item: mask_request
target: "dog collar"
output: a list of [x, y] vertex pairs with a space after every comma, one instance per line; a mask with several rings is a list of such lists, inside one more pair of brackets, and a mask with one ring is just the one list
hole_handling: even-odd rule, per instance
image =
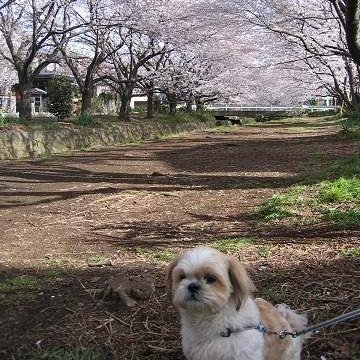
[[231, 329], [230, 327], [226, 327], [226, 330], [220, 333], [220, 336], [225, 338], [229, 337], [233, 334], [234, 334], [249, 330], [256, 330], [263, 334], [265, 334], [267, 331], [265, 326], [260, 322], [257, 326], [249, 326], [241, 328], [235, 329]]

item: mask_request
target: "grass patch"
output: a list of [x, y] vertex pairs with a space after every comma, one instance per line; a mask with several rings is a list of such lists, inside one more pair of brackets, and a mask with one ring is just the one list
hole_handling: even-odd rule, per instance
[[52, 279], [54, 279], [62, 275], [62, 271], [60, 269], [56, 269], [50, 268], [49, 269], [45, 269], [41, 274], [43, 278], [51, 280]]
[[262, 298], [275, 304], [280, 303], [286, 302], [286, 299], [283, 293], [280, 291], [274, 288], [266, 288], [265, 287], [258, 289], [258, 292], [256, 293], [256, 297]]
[[39, 279], [36, 278], [31, 276], [20, 276], [13, 279], [6, 280], [0, 283], [0, 293], [13, 293], [20, 290], [23, 290], [36, 287], [39, 283]]
[[236, 127], [233, 125], [220, 125], [215, 128], [207, 130], [207, 132], [218, 133], [229, 133], [233, 132]]
[[328, 172], [334, 177], [347, 177], [345, 178], [356, 176], [360, 176], [360, 155], [355, 155], [357, 156], [353, 156], [338, 160], [334, 161], [328, 168]]
[[322, 219], [323, 219], [332, 223], [338, 227], [345, 230], [348, 229], [360, 229], [360, 208], [355, 208], [357, 209], [352, 209], [344, 211], [333, 209], [323, 211]]
[[258, 254], [260, 258], [268, 258], [270, 255], [271, 251], [271, 247], [266, 245], [263, 245], [259, 247], [257, 251], [258, 251]]
[[[313, 223], [328, 222], [341, 229], [351, 229], [360, 228], [360, 156], [357, 155], [335, 161], [319, 173], [315, 175], [307, 177], [301, 186], [297, 185], [291, 187], [283, 193], [277, 194], [256, 208], [255, 213], [260, 221], [264, 223], [279, 222], [286, 222], [301, 225]], [[330, 180], [321, 180], [325, 178]], [[320, 164], [320, 156], [318, 160]]]
[[171, 139], [175, 139], [183, 137], [186, 135], [186, 132], [178, 132], [178, 133], [160, 134], [152, 135], [149, 140], [152, 141], [162, 141]]
[[350, 179], [344, 178], [343, 177], [333, 181], [322, 182], [320, 191], [319, 195], [319, 199], [320, 203], [331, 203], [353, 201], [360, 201], [360, 178], [354, 177]]
[[0, 302], [4, 305], [17, 305], [23, 302], [28, 301], [34, 298], [34, 295], [28, 291], [38, 288], [42, 282], [37, 278], [30, 276], [25, 275], [10, 279], [0, 282]]
[[360, 247], [354, 247], [352, 248], [344, 249], [339, 252], [340, 255], [347, 256], [355, 258], [360, 258]]
[[62, 348], [58, 348], [54, 347], [49, 349], [39, 349], [35, 350], [28, 354], [20, 357], [19, 359], [24, 360], [104, 360], [108, 358], [108, 357], [104, 352], [90, 349], [85, 349], [83, 350], [78, 348], [67, 350]]
[[211, 112], [203, 111], [197, 111], [190, 113], [188, 113], [183, 111], [179, 111], [174, 114], [166, 113], [161, 113], [157, 115], [157, 119], [164, 122], [186, 123], [195, 122], [193, 121], [208, 122], [212, 122], [215, 120], [214, 116]]
[[238, 238], [229, 238], [221, 239], [210, 244], [211, 246], [212, 247], [226, 254], [234, 253], [240, 250], [241, 248], [253, 245], [256, 240], [255, 238], [240, 237]]
[[300, 205], [304, 202], [304, 198], [303, 193], [304, 187], [295, 186], [291, 188], [288, 192], [280, 194], [275, 195], [270, 199], [263, 204], [259, 206], [255, 209], [255, 214], [261, 219], [266, 222], [282, 220], [283, 219], [296, 217], [298, 215], [295, 210], [293, 206]]
[[170, 250], [149, 249], [145, 248], [136, 248], [135, 251], [138, 255], [141, 255], [150, 259], [165, 262], [169, 262], [173, 260], [175, 256]]
[[105, 257], [101, 255], [96, 255], [89, 257], [87, 260], [87, 264], [95, 266], [103, 264], [107, 262], [108, 262], [108, 258]]

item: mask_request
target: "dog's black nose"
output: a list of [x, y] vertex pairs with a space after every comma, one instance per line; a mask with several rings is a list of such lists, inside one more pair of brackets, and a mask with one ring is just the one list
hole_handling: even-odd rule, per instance
[[194, 282], [193, 282], [189, 284], [188, 287], [189, 292], [193, 293], [197, 292], [200, 288], [200, 285]]

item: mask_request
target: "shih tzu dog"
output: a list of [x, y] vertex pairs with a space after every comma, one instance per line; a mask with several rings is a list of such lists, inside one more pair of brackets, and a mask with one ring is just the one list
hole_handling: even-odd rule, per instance
[[275, 307], [263, 299], [253, 299], [252, 294], [255, 288], [245, 269], [235, 257], [228, 256], [212, 248], [200, 247], [189, 251], [177, 259], [170, 265], [167, 279], [169, 290], [172, 295], [172, 300], [181, 315], [181, 322], [182, 346], [185, 357], [189, 360], [300, 360], [303, 338], [287, 336], [282, 338], [275, 334], [284, 330], [291, 331], [301, 330], [307, 323], [305, 316], [297, 314], [285, 305], [279, 305]]

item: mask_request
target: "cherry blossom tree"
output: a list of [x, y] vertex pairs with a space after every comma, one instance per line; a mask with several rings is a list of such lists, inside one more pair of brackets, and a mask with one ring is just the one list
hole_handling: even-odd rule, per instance
[[[56, 62], [60, 62], [61, 58], [58, 48], [52, 43], [52, 36], [65, 32], [61, 25], [62, 21], [66, 15], [70, 10], [72, 0], [18, 0], [13, 2], [7, 2], [0, 12], [0, 56], [11, 64], [16, 71], [18, 76], [18, 80], [20, 97], [19, 110], [20, 117], [27, 119], [31, 119], [31, 90], [34, 79], [38, 76], [40, 72], [50, 64]], [[82, 26], [78, 24], [76, 28]]]
[[142, 79], [140, 71], [144, 67], [152, 60], [158, 57], [159, 58], [168, 51], [166, 43], [158, 40], [150, 34], [147, 34], [131, 28], [123, 27], [118, 30], [114, 40], [107, 43], [109, 55], [107, 64], [102, 69], [102, 78], [108, 86], [109, 84], [119, 96], [121, 103], [119, 110], [119, 117], [125, 120], [129, 120], [130, 102], [135, 89]]
[[[233, 16], [262, 29], [266, 32], [270, 32], [276, 35], [279, 43], [285, 43], [287, 48], [291, 50], [286, 52], [282, 51], [278, 53], [278, 64], [305, 64], [313, 75], [315, 81], [320, 82], [325, 89], [349, 107], [359, 102], [359, 90], [357, 85], [359, 76], [358, 70], [354, 63], [346, 41], [346, 21], [339, 6], [341, 2], [330, 0], [326, 1], [314, 0], [305, 1], [301, 0], [294, 1], [286, 0], [276, 1], [270, 0], [248, 1], [240, 4], [234, 1], [228, 0], [226, 5], [233, 5], [232, 12]], [[230, 12], [230, 8], [223, 10]]]

